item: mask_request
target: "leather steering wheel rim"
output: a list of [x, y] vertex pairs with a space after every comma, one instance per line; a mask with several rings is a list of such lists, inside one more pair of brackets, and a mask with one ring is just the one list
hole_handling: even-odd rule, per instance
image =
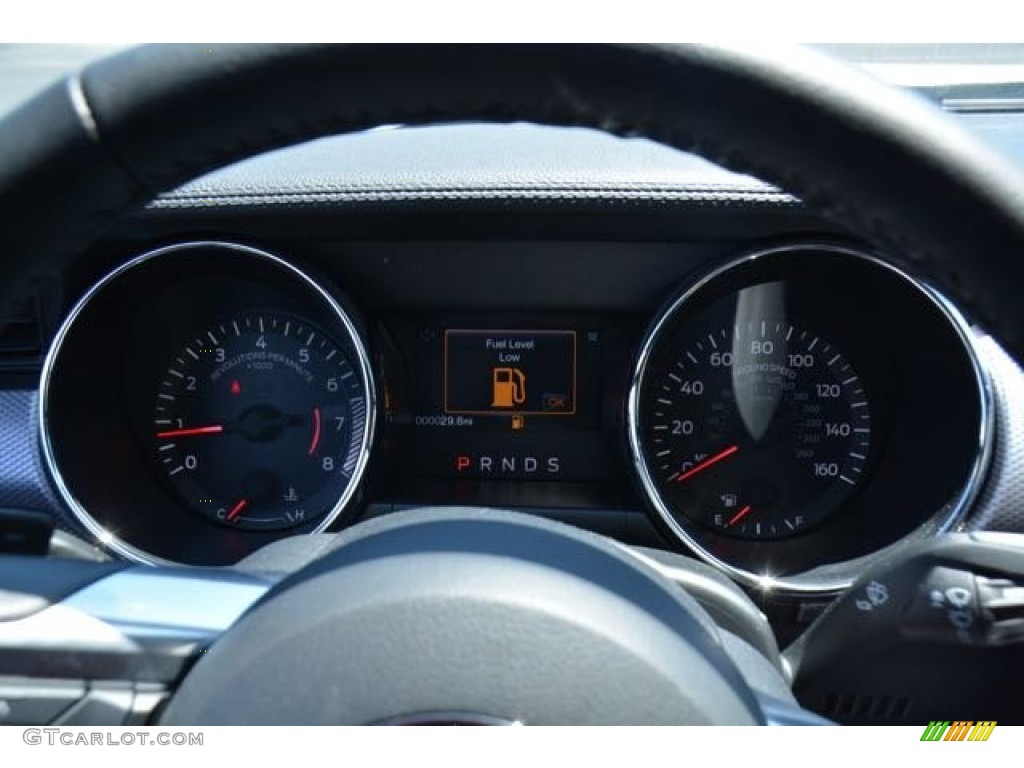
[[641, 135], [778, 184], [880, 248], [894, 262], [931, 280], [1024, 360], [1024, 304], [1017, 299], [1024, 261], [1013, 258], [1024, 245], [1024, 177], [933, 106], [810, 50], [710, 46], [560, 45], [529, 46], [327, 45], [161, 46], [135, 49], [102, 61], [48, 90], [0, 122], [0, 217], [7, 256], [0, 261], [0, 304], [23, 294], [29, 281], [59, 270], [117, 219], [165, 191], [227, 163], [304, 140], [391, 123], [420, 124], [454, 121], [530, 121], [547, 124], [587, 126], [622, 135]]

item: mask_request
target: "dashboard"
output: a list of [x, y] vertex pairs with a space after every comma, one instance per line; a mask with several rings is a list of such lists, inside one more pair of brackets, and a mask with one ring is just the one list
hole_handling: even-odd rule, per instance
[[[670, 151], [594, 134], [523, 126], [489, 130], [462, 126], [372, 133], [319, 142], [231, 168], [164, 197], [111, 233], [37, 299], [47, 342], [33, 419], [43, 497], [70, 529], [100, 543], [115, 556], [145, 563], [230, 566], [280, 538], [337, 530], [399, 509], [453, 506], [512, 508], [568, 522], [629, 543], [699, 557], [754, 591], [812, 603], [848, 586], [868, 561], [916, 539], [967, 527], [990, 504], [1000, 411], [988, 337], [928, 285], [927, 277], [896, 270], [837, 227], [772, 188]], [[563, 169], [584, 155], [658, 174], [656, 182], [517, 186], [515, 179], [489, 191], [470, 183], [440, 195], [409, 179], [371, 187], [352, 178], [365, 151], [385, 146], [436, 163], [429, 147], [502, 155], [487, 144], [503, 131], [511, 155], [525, 157], [524, 146], [564, 150]], [[330, 176], [353, 160], [344, 184]]]
[[[753, 586], [769, 578], [776, 587], [823, 592], [843, 588], [843, 565], [902, 540], [917, 530], [943, 531], [959, 520], [979, 489], [991, 426], [988, 384], [964, 320], [933, 291], [862, 251], [836, 245], [793, 243], [747, 254], [663, 286], [668, 302], [646, 314], [565, 306], [557, 285], [549, 286], [557, 306], [543, 311], [402, 307], [377, 314], [296, 263], [252, 246], [201, 240], [161, 247], [126, 262], [92, 286], [64, 320], [42, 371], [40, 436], [49, 472], [78, 521], [122, 556], [143, 562], [231, 565], [279, 537], [343, 527], [375, 506], [465, 505], [557, 510], [643, 508], [672, 545], [687, 548]], [[593, 281], [607, 290], [631, 254], [624, 247]], [[483, 247], [469, 257], [494, 264]], [[529, 268], [510, 254], [507, 269]]]

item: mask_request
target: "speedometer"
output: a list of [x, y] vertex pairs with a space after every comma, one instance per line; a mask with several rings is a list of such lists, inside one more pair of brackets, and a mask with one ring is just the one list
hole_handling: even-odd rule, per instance
[[651, 397], [644, 403], [643, 436], [660, 490], [674, 512], [729, 535], [747, 538], [772, 539], [795, 535], [819, 523], [835, 512], [861, 481], [870, 449], [870, 407], [859, 377], [838, 349], [824, 338], [769, 315], [726, 326], [692, 326], [677, 340], [677, 351], [648, 373]]
[[978, 489], [990, 434], [987, 383], [974, 351], [970, 329], [937, 293], [872, 255], [834, 244], [793, 244], [742, 255], [710, 270], [673, 295], [654, 315], [635, 361], [627, 412], [629, 446], [640, 487], [663, 534], [742, 583], [758, 590], [824, 594], [842, 590], [863, 570], [865, 559], [895, 542], [948, 530], [961, 516]]

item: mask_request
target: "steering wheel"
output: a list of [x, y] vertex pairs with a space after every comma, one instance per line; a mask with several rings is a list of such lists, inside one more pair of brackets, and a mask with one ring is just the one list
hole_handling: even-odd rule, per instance
[[[520, 120], [595, 128], [621, 135], [641, 135], [778, 184], [939, 286], [1024, 360], [1024, 307], [1018, 296], [1024, 270], [1024, 178], [929, 104], [811, 51], [689, 46], [160, 46], [137, 49], [101, 62], [47, 91], [0, 123], [0, 206], [7, 257], [0, 264], [0, 290], [5, 301], [23, 294], [28, 281], [61, 268], [119, 216], [201, 173], [258, 153], [316, 137], [395, 123]], [[331, 539], [287, 543], [255, 564], [290, 562], [283, 580], [168, 569], [133, 577], [173, 588], [174, 599], [234, 605], [230, 628], [191, 670], [161, 716], [166, 723], [363, 722], [449, 721], [754, 723], [802, 717], [774, 661], [711, 620], [705, 611], [645, 559], [601, 537], [506, 512], [443, 510], [365, 522]]]

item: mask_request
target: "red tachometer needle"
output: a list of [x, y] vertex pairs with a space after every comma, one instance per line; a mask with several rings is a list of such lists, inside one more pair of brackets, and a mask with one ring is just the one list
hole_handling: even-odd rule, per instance
[[172, 438], [220, 433], [224, 431], [223, 425], [212, 425], [203, 427], [176, 429], [156, 433], [156, 438]]
[[248, 499], [242, 499], [236, 503], [228, 513], [226, 518], [229, 522], [235, 519], [245, 508], [248, 504]]
[[752, 509], [751, 505], [747, 505], [742, 508], [728, 521], [727, 526], [731, 527], [732, 526], [742, 520], [746, 515], [750, 513]]
[[675, 482], [679, 483], [706, 469], [739, 451], [738, 445], [733, 445], [703, 461], [688, 470], [684, 472], [675, 479]]

